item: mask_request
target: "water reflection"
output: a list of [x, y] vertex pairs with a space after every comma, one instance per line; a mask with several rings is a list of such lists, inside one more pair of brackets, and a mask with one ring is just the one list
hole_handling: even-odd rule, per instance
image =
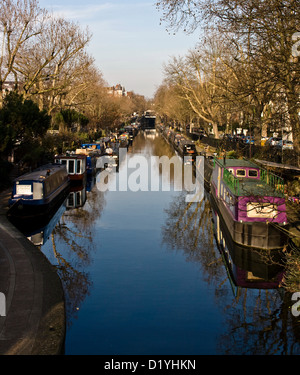
[[[85, 299], [89, 294], [93, 284], [89, 274], [86, 270], [90, 267], [97, 247], [94, 239], [95, 223], [99, 218], [105, 205], [104, 194], [95, 189], [95, 180], [94, 178], [93, 183], [89, 183], [89, 192], [86, 194], [86, 186], [74, 189], [70, 193], [67, 199], [67, 209], [53, 231], [51, 237], [51, 247], [43, 248], [43, 252], [51, 259], [50, 251], [54, 254], [55, 262], [52, 256], [52, 264], [56, 265], [58, 273], [63, 283], [66, 299], [66, 305], [67, 321], [69, 325], [77, 315], [80, 308]], [[94, 185], [92, 189], [90, 188], [91, 184]]]
[[183, 251], [187, 261], [198, 263], [200, 271], [208, 287], [215, 296], [216, 305], [220, 308], [225, 319], [224, 328], [217, 341], [217, 353], [226, 354], [300, 354], [300, 328], [299, 320], [290, 313], [291, 296], [281, 288], [281, 283], [284, 273], [283, 250], [269, 251], [242, 247], [235, 244], [226, 230], [226, 226], [212, 205], [207, 194], [201, 202], [189, 204], [185, 203], [184, 193], [180, 198], [176, 197], [166, 211], [167, 217], [166, 222], [162, 229], [163, 242], [174, 251]]
[[261, 289], [277, 289], [280, 285], [283, 278], [284, 272], [283, 258], [284, 256], [282, 249], [269, 251], [264, 249], [257, 249], [248, 247], [244, 247], [233, 242], [231, 237], [223, 220], [219, 215], [216, 209], [212, 206], [212, 217], [214, 224], [214, 231], [216, 242], [223, 260], [224, 265], [228, 272], [228, 276], [234, 288], [234, 296], [238, 295], [241, 287]]
[[40, 248], [55, 267], [62, 281], [66, 299], [66, 312], [68, 325], [75, 318], [82, 304], [89, 292], [93, 284], [86, 269], [92, 264], [96, 246], [93, 239], [94, 225], [96, 220], [98, 220], [105, 205], [104, 194], [95, 189], [96, 176], [92, 176], [85, 181], [84, 184], [75, 184], [71, 185], [68, 196], [52, 217], [46, 217], [43, 221], [26, 223], [22, 222], [14, 223], [33, 244]]

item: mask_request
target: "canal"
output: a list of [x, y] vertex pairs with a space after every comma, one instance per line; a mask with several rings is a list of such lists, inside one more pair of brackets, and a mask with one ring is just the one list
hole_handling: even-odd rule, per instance
[[[48, 227], [29, 235], [56, 268], [64, 287], [66, 299], [67, 325], [65, 354], [141, 355], [256, 354], [300, 354], [299, 340], [300, 336], [299, 318], [293, 316], [291, 312], [292, 298], [277, 286], [283, 271], [279, 264], [260, 261], [253, 252], [234, 247], [223, 232], [222, 222], [211, 207], [208, 193], [199, 201], [186, 203], [186, 192], [177, 188], [181, 183], [175, 174], [171, 178], [170, 189], [145, 189], [141, 191], [110, 189], [103, 191], [99, 188], [99, 175], [83, 189], [73, 189], [64, 205], [60, 208]], [[148, 161], [153, 156], [174, 156], [173, 150], [158, 134], [140, 132], [129, 149], [126, 160], [120, 164], [119, 175], [123, 173], [128, 164], [134, 165], [142, 157]]]

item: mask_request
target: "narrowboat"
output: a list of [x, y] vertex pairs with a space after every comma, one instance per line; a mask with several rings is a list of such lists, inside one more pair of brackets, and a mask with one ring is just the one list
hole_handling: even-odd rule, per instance
[[194, 143], [190, 141], [185, 139], [181, 139], [179, 142], [178, 147], [178, 151], [180, 155], [184, 158], [184, 162], [190, 164], [191, 164], [195, 163], [196, 159], [197, 153], [196, 147]]
[[101, 145], [100, 142], [96, 142], [98, 143], [87, 143], [81, 144], [81, 148], [83, 149], [87, 149], [95, 151], [99, 151], [100, 153], [101, 149]]
[[90, 176], [96, 173], [96, 170], [97, 158], [100, 157], [100, 153], [97, 152], [92, 149], [84, 148], [80, 148], [82, 149], [77, 149], [76, 152], [77, 155], [86, 155], [86, 170], [87, 176]]
[[56, 155], [54, 158], [55, 163], [60, 165], [64, 165], [66, 169], [69, 176], [71, 182], [76, 181], [80, 182], [80, 183], [86, 178], [87, 170], [87, 159], [86, 155], [73, 153], [66, 153], [68, 154], [60, 155]]
[[287, 225], [287, 218], [284, 191], [284, 184], [283, 179], [261, 168], [255, 164], [247, 160], [233, 159], [227, 159], [223, 160], [215, 159], [211, 179], [211, 198], [214, 202], [218, 210], [220, 215], [224, 220], [232, 237], [234, 242], [244, 246], [248, 246], [257, 248], [272, 249], [280, 248], [284, 246], [286, 239], [284, 232]]
[[17, 218], [35, 217], [43, 215], [50, 215], [53, 210], [66, 198], [70, 186], [68, 175], [66, 170], [62, 165], [48, 164], [28, 173], [14, 179], [11, 197], [9, 200], [9, 204], [8, 217]]
[[126, 132], [122, 134], [118, 137], [118, 143], [119, 141], [120, 148], [128, 148], [129, 146], [129, 136], [127, 132]]

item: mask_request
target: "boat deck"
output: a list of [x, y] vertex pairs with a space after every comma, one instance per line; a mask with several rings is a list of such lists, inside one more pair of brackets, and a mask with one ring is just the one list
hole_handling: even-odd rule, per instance
[[[254, 179], [240, 179], [239, 182], [239, 196], [262, 196], [266, 197], [270, 196], [275, 197], [282, 197], [283, 195], [281, 191], [275, 189], [271, 186], [260, 180]], [[234, 190], [231, 192], [236, 193]], [[231, 186], [228, 187], [231, 188]]]
[[[222, 160], [215, 160], [223, 170], [224, 168], [223, 180], [229, 188], [234, 195], [243, 196], [247, 196], [251, 195], [256, 196], [262, 196], [266, 197], [270, 196], [275, 197], [284, 197], [284, 182], [282, 178], [271, 173], [267, 171], [248, 160], [242, 159], [226, 159], [224, 164], [223, 158]], [[230, 173], [229, 168], [236, 168], [255, 169], [259, 171], [258, 178], [237, 177]]]

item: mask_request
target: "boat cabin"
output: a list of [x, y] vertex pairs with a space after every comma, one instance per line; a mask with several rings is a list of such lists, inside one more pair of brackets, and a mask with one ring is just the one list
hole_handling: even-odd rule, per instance
[[72, 182], [73, 180], [78, 181], [83, 180], [86, 175], [87, 167], [87, 156], [82, 154], [81, 154], [69, 153], [71, 154], [60, 155], [56, 155], [54, 159], [54, 160], [56, 164], [60, 164], [65, 166], [70, 179]]

